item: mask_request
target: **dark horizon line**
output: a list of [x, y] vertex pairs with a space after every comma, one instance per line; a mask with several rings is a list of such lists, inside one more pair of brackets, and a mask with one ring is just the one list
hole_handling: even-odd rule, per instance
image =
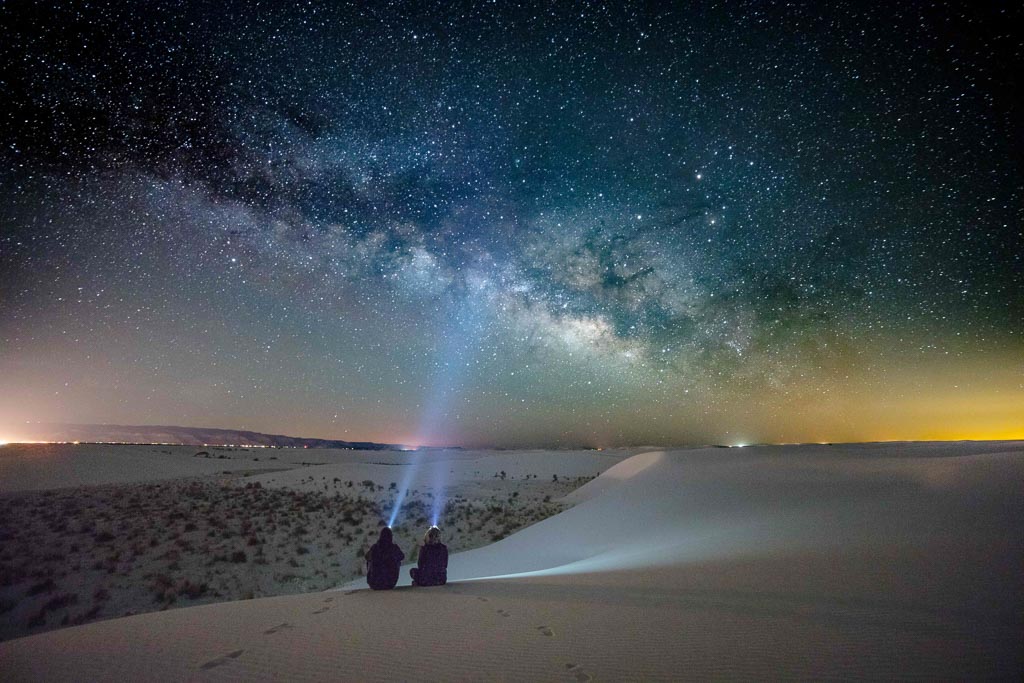
[[53, 427], [74, 428], [104, 428], [134, 430], [156, 430], [229, 433], [291, 443], [223, 443], [211, 442], [193, 443], [166, 441], [147, 441], [93, 438], [61, 438], [13, 440], [6, 444], [73, 444], [232, 447], [358, 450], [426, 451], [431, 450], [490, 450], [503, 451], [540, 449], [547, 450], [599, 450], [648, 447], [666, 448], [736, 448], [760, 446], [803, 445], [843, 445], [897, 443], [945, 443], [1003, 441], [1012, 442], [1020, 439], [903, 439], [860, 441], [756, 442], [732, 443], [634, 443], [600, 446], [584, 444], [567, 445], [539, 444], [514, 446], [416, 445], [316, 437], [300, 437], [241, 429], [171, 425], [139, 425], [104, 423], [37, 422], [29, 423], [36, 428]]

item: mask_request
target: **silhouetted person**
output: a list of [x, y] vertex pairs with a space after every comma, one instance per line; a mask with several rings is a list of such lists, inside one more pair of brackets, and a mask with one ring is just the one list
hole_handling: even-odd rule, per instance
[[392, 531], [388, 526], [381, 529], [378, 541], [371, 547], [367, 557], [367, 582], [373, 590], [384, 590], [394, 588], [399, 577], [401, 563], [405, 556], [403, 552], [393, 541]]
[[433, 525], [425, 535], [423, 547], [419, 550], [417, 567], [410, 570], [414, 586], [427, 586], [444, 585], [447, 581], [448, 548], [440, 540], [440, 529]]

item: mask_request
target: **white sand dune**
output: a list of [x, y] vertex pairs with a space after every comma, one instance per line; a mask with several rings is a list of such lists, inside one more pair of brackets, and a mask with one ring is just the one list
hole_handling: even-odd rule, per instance
[[[204, 606], [101, 622], [0, 643], [0, 666], [9, 680], [673, 680], [683, 678], [843, 678], [1020, 679], [1024, 605], [1021, 569], [1024, 558], [1024, 443], [987, 443], [764, 447], [643, 453], [621, 462], [570, 496], [578, 505], [487, 547], [452, 556], [448, 587], [374, 592], [356, 589]], [[518, 471], [520, 453], [496, 455], [506, 472]]]

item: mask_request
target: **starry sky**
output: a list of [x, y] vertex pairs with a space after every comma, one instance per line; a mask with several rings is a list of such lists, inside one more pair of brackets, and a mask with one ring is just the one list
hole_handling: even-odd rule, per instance
[[0, 438], [31, 421], [193, 425], [354, 440], [477, 446], [549, 446], [1024, 437], [1024, 139], [1016, 76], [1024, 48], [1012, 29], [1024, 12], [1013, 3], [619, 2], [72, 2], [9, 2], [0, 6], [0, 86], [4, 99], [0, 185]]

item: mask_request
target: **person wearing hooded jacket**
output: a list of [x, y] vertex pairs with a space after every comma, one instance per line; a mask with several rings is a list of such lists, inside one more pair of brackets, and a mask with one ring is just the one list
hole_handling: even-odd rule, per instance
[[388, 526], [381, 529], [378, 541], [371, 547], [367, 557], [367, 582], [372, 590], [385, 590], [394, 588], [398, 581], [401, 563], [405, 556], [403, 551], [393, 541], [392, 531]]
[[424, 538], [424, 544], [418, 554], [417, 567], [410, 569], [410, 572], [414, 586], [433, 586], [447, 584], [448, 549], [440, 540], [440, 529], [433, 525], [427, 532]]

